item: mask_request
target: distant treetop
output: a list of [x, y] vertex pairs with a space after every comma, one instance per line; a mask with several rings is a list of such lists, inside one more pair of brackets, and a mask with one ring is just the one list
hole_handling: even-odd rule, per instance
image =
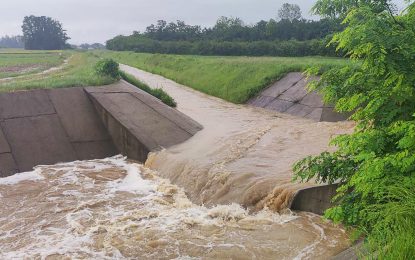
[[300, 21], [302, 18], [302, 14], [301, 10], [299, 6], [295, 4], [284, 3], [280, 10], [279, 8], [278, 15], [278, 17], [282, 20], [287, 20], [291, 22], [295, 20]]

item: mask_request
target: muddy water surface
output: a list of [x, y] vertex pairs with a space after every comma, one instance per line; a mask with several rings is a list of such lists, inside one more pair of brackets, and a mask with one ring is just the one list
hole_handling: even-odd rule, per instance
[[101, 160], [85, 161], [38, 167], [32, 172], [20, 174], [0, 180], [0, 259], [325, 259], [347, 247], [346, 235], [343, 230], [321, 220], [318, 216], [303, 213], [295, 214], [287, 211], [280, 214], [265, 210], [252, 214], [237, 204], [223, 205], [212, 207], [199, 206], [191, 202], [182, 189], [159, 177], [152, 171], [119, 156]]
[[157, 75], [123, 65], [122, 69], [155, 88], [162, 88], [170, 94], [178, 103], [178, 110], [189, 116], [201, 124], [205, 128], [186, 142], [157, 153], [152, 154], [146, 164], [149, 168], [157, 170], [161, 176], [169, 179], [174, 183], [185, 189], [192, 201], [198, 204], [214, 205], [219, 204], [237, 203], [259, 210], [265, 207], [278, 211], [287, 207], [296, 191], [302, 188], [316, 185], [312, 183], [302, 184], [292, 182], [292, 164], [308, 155], [315, 155], [329, 149], [328, 144], [331, 137], [341, 134], [350, 132], [353, 128], [353, 123], [349, 122], [328, 123], [324, 122], [316, 122], [245, 105], [235, 105], [222, 100], [199, 92]]

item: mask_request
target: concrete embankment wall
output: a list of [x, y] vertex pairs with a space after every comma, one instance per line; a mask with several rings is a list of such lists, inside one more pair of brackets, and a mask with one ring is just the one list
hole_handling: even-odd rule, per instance
[[335, 112], [333, 106], [323, 104], [322, 97], [316, 92], [308, 92], [307, 87], [308, 83], [318, 78], [307, 79], [302, 73], [296, 72], [288, 73], [288, 74], [268, 88], [264, 90], [254, 98], [248, 101], [248, 104], [266, 109], [289, 114], [296, 116], [308, 118], [317, 121], [336, 122], [346, 120], [349, 115]]
[[75, 88], [24, 91], [0, 94], [0, 177], [8, 176], [18, 172], [30, 171], [35, 165], [50, 164], [79, 160], [96, 159], [108, 157], [121, 153], [131, 158], [144, 162], [149, 152], [183, 142], [202, 128], [199, 124], [174, 109], [167, 107], [155, 98], [125, 82], [122, 82], [105, 87]]

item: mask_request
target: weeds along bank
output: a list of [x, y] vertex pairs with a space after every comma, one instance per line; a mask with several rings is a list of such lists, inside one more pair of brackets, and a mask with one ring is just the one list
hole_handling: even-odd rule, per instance
[[244, 103], [263, 89], [279, 79], [289, 72], [298, 71], [303, 71], [312, 66], [320, 66], [322, 70], [326, 70], [332, 67], [339, 67], [347, 64], [347, 60], [338, 58], [316, 57], [233, 57], [214, 56], [210, 57], [205, 56], [148, 54], [129, 52], [100, 51], [95, 53], [100, 56], [113, 58], [119, 62], [128, 65], [163, 76], [207, 94], [235, 103]]

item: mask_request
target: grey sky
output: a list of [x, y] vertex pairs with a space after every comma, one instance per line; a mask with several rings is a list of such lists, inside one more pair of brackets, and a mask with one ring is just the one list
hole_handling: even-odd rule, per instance
[[277, 11], [284, 2], [299, 4], [302, 9], [304, 17], [310, 18], [309, 10], [315, 1], [311, 0], [150, 0], [32, 0], [1, 0], [0, 13], [0, 35], [14, 35], [21, 34], [21, 23], [25, 15], [43, 15], [52, 17], [62, 22], [64, 27], [71, 38], [70, 42], [74, 44], [99, 42], [103, 43], [107, 40], [117, 35], [122, 34], [126, 35], [130, 34], [135, 30], [143, 31], [148, 25], [162, 19], [169, 21], [182, 20], [190, 24], [198, 24], [204, 26], [212, 26], [219, 16], [229, 16], [240, 17], [247, 23], [253, 23], [262, 19], [266, 20], [276, 17]]

